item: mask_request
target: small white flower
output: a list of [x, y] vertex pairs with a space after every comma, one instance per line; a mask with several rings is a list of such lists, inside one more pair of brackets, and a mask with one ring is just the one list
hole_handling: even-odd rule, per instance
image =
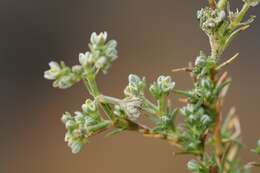
[[52, 70], [56, 70], [57, 71], [61, 70], [61, 69], [58, 63], [54, 61], [51, 61], [49, 64], [49, 65]]
[[172, 90], [173, 90], [173, 89], [175, 86], [175, 82], [173, 82], [170, 76], [159, 76], [157, 80], [158, 85], [159, 85], [161, 90], [166, 93]]
[[205, 57], [202, 56], [198, 56], [195, 61], [195, 66], [200, 65], [204, 63], [205, 63], [206, 60]]
[[97, 45], [101, 43], [105, 43], [107, 39], [107, 32], [101, 32], [101, 33], [97, 35], [96, 31], [95, 33], [94, 31], [91, 35], [91, 36], [90, 40], [93, 45]]
[[80, 64], [84, 66], [92, 63], [93, 61], [93, 56], [90, 52], [86, 52], [84, 55], [84, 53], [80, 53], [79, 56], [79, 60]]
[[71, 147], [73, 155], [74, 154], [75, 154], [79, 153], [82, 148], [82, 144], [78, 143], [72, 143], [70, 147]]
[[75, 73], [81, 73], [82, 71], [82, 66], [78, 65], [74, 65], [72, 68], [72, 71]]
[[106, 57], [103, 56], [101, 57], [96, 61], [95, 66], [99, 69], [101, 69], [106, 66], [108, 62]]
[[49, 63], [50, 69], [44, 72], [44, 78], [51, 80], [55, 80], [56, 78], [60, 73], [61, 69], [58, 63], [53, 61], [52, 61]]
[[59, 87], [61, 89], [66, 89], [71, 87], [74, 83], [74, 78], [73, 80], [74, 76], [72, 74], [68, 74], [70, 75], [63, 76], [53, 83], [54, 87]]

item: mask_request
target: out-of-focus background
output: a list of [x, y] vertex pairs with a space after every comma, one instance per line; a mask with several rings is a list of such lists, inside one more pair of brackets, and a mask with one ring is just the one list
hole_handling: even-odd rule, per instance
[[[160, 74], [166, 74], [173, 75], [171, 69], [186, 66], [188, 61], [193, 61], [195, 56], [202, 50], [208, 52], [209, 48], [207, 37], [200, 31], [196, 17], [196, 11], [207, 4], [207, 0], [162, 0], [130, 0], [126, 1], [118, 0], [15, 0], [0, 0], [0, 7], [0, 106], [0, 173], [7, 173], [119, 173], [130, 173], [134, 172], [155, 173], [181, 173], [187, 172], [185, 164], [186, 157], [182, 156], [174, 157], [175, 148], [160, 140], [145, 138], [135, 133], [126, 133], [109, 138], [104, 138], [104, 135], [93, 137], [90, 144], [78, 155], [73, 155], [62, 139], [66, 130], [60, 120], [62, 112], [79, 110], [81, 105], [88, 96], [83, 86], [79, 84], [68, 90], [64, 91], [52, 88], [50, 82], [43, 79], [43, 71], [49, 68], [47, 63], [52, 60], [64, 60], [70, 65], [77, 64], [78, 54], [86, 51], [89, 38], [91, 32], [108, 31], [110, 38], [115, 38], [119, 43], [119, 58], [113, 65], [107, 76], [101, 75], [97, 79], [101, 90], [108, 95], [122, 96], [122, 91], [127, 83], [128, 73], [134, 73], [145, 76], [150, 82]], [[223, 60], [240, 51], [240, 57], [234, 64], [229, 67], [229, 74], [233, 76], [233, 83], [226, 104], [225, 112], [230, 107], [235, 105], [242, 121], [243, 139], [249, 146], [246, 150], [255, 145], [255, 141], [260, 137], [260, 116], [259, 112], [260, 86], [260, 57], [259, 53], [260, 45], [260, 20], [257, 19], [253, 26], [237, 38], [225, 54]], [[177, 82], [177, 88], [186, 88], [190, 87], [190, 81], [186, 74], [178, 73], [173, 76]], [[242, 0], [232, 0], [232, 8], [241, 7]], [[250, 14], [255, 14], [260, 17], [260, 7], [250, 10]], [[244, 161], [256, 158], [251, 154], [243, 154]]]

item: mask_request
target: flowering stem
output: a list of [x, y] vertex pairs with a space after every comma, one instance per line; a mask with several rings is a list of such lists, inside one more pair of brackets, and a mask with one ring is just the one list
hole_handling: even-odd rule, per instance
[[[99, 96], [100, 94], [98, 89], [97, 86], [94, 75], [91, 73], [90, 72], [87, 76], [87, 80], [88, 81], [84, 80], [84, 83], [86, 87], [89, 91], [91, 95], [95, 98]], [[110, 119], [114, 121], [115, 119], [114, 113], [113, 113], [112, 109], [108, 103], [101, 103], [99, 102], [101, 107], [102, 107], [103, 110], [109, 118]]]
[[190, 98], [194, 97], [193, 96], [193, 95], [186, 91], [181, 90], [177, 89], [174, 89], [174, 93], [176, 93], [176, 94]]
[[149, 100], [147, 98], [143, 97], [142, 99], [143, 101], [144, 106], [145, 104], [145, 110], [150, 113], [152, 114], [156, 114], [156, 116], [158, 111], [156, 110], [158, 110], [156, 106]]
[[101, 130], [99, 129], [103, 130], [101, 129], [106, 129], [112, 125], [114, 123], [110, 120], [104, 120], [104, 121], [96, 125], [91, 126], [89, 127], [89, 131], [93, 131], [95, 134], [95, 132]]
[[165, 105], [165, 97], [164, 96], [162, 97], [158, 100], [159, 112], [160, 115], [164, 113]]

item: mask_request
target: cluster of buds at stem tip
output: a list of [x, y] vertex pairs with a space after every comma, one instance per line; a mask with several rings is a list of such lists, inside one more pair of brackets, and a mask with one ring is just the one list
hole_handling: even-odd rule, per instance
[[200, 25], [203, 31], [204, 31], [209, 34], [212, 34], [223, 21], [225, 19], [226, 15], [226, 14], [224, 10], [214, 9], [207, 7], [203, 9], [202, 9], [197, 12], [197, 17], [200, 21]]
[[142, 79], [138, 76], [134, 74], [130, 74], [128, 78], [128, 82], [129, 82], [127, 86], [124, 91], [124, 94], [128, 97], [140, 97], [144, 96], [145, 82], [145, 78], [142, 78]]
[[81, 80], [81, 78], [80, 74], [82, 73], [82, 69], [81, 67], [77, 65], [72, 67], [72, 68], [67, 67], [64, 62], [62, 62], [59, 64], [56, 62], [53, 61], [49, 63], [50, 69], [46, 71], [45, 70], [44, 77], [49, 80], [54, 80], [53, 85], [53, 87], [57, 87], [61, 89], [65, 89], [69, 88], [79, 81]]
[[85, 53], [79, 53], [79, 65], [76, 65], [71, 68], [66, 66], [64, 62], [58, 63], [53, 61], [49, 63], [50, 69], [44, 72], [44, 78], [50, 80], [54, 80], [53, 86], [61, 89], [65, 89], [69, 88], [82, 79], [84, 79], [87, 74], [91, 73], [95, 75], [100, 70], [106, 73], [109, 68], [114, 60], [118, 57], [116, 48], [118, 43], [114, 40], [107, 41], [107, 33], [105, 32], [99, 33], [101, 34], [92, 33], [90, 40], [89, 46], [90, 50]]
[[[245, 15], [249, 8], [258, 5], [260, 1], [258, 0], [244, 0], [244, 4], [241, 10], [237, 10], [236, 12], [231, 11], [230, 6], [228, 0], [220, 0], [219, 4], [214, 8], [206, 7], [202, 9], [197, 12], [197, 17], [200, 23], [201, 29], [208, 35], [211, 47], [212, 57], [216, 58], [220, 57], [223, 52], [230, 44], [233, 39], [237, 36], [240, 31], [247, 29], [254, 20], [255, 16], [251, 16], [247, 21], [243, 21]], [[216, 0], [211, 0], [214, 1]]]
[[157, 81], [156, 81], [151, 85], [149, 89], [151, 94], [157, 99], [160, 99], [161, 97], [169, 95], [170, 92], [173, 91], [173, 90], [175, 86], [175, 82], [173, 81], [172, 80], [170, 76], [164, 76], [162, 75], [158, 77]]
[[61, 119], [63, 123], [64, 123], [67, 130], [66, 134], [65, 135], [65, 141], [68, 142], [68, 145], [71, 149], [73, 153], [78, 153], [82, 148], [88, 141], [88, 137], [96, 133], [97, 132], [102, 130], [108, 128], [111, 123], [110, 121], [104, 120], [101, 117], [98, 111], [97, 107], [96, 102], [88, 99], [82, 106], [82, 111], [76, 111], [73, 116], [68, 112], [64, 113]]
[[90, 50], [85, 53], [80, 53], [79, 56], [79, 61], [81, 65], [87, 68], [91, 67], [97, 70], [100, 70], [106, 73], [112, 62], [118, 57], [116, 47], [117, 47], [117, 43], [115, 40], [111, 40], [107, 42], [107, 32], [103, 32], [98, 35], [94, 32], [91, 36], [89, 46]]

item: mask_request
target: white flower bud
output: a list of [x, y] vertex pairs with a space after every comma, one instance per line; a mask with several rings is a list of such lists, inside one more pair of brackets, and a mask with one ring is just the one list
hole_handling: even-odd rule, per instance
[[100, 69], [104, 68], [107, 64], [108, 62], [106, 57], [103, 56], [101, 57], [96, 61], [95, 66], [99, 69]]
[[74, 84], [73, 79], [73, 75], [65, 75], [67, 76], [63, 76], [53, 83], [54, 85], [54, 87], [59, 87], [61, 89], [65, 89], [69, 88]]
[[106, 47], [110, 49], [115, 49], [117, 47], [117, 43], [116, 40], [111, 40], [107, 42]]
[[82, 106], [82, 108], [83, 112], [88, 113], [92, 112], [96, 112], [97, 110], [96, 104], [95, 101], [93, 101], [89, 99], [88, 98]]
[[203, 125], [204, 124], [209, 124], [207, 123], [211, 122], [211, 118], [207, 115], [205, 115], [207, 114], [203, 115], [200, 119]]
[[78, 143], [72, 143], [70, 147], [71, 147], [73, 155], [74, 154], [75, 154], [79, 153], [82, 148], [82, 144]]
[[173, 90], [173, 89], [175, 86], [175, 82], [172, 82], [172, 80], [170, 76], [159, 76], [157, 80], [158, 86], [159, 84], [161, 91], [162, 89], [162, 92], [166, 93], [172, 90]]
[[84, 116], [81, 112], [77, 111], [73, 114], [75, 114], [74, 118], [77, 123], [79, 123], [83, 121], [84, 121]]
[[66, 123], [67, 121], [72, 119], [72, 117], [70, 113], [69, 112], [65, 112], [62, 117], [61, 120], [63, 123]]
[[86, 52], [85, 54], [81, 53], [79, 55], [79, 60], [80, 64], [84, 66], [89, 64], [93, 63], [93, 59], [94, 61], [93, 56], [90, 52]]
[[55, 80], [58, 75], [59, 75], [61, 70], [60, 65], [56, 62], [52, 61], [49, 63], [50, 69], [44, 72], [44, 78], [51, 80]]
[[73, 120], [68, 120], [65, 124], [65, 126], [67, 129], [70, 128], [74, 127], [76, 124]]
[[72, 135], [68, 132], [66, 132], [64, 139], [65, 142], [68, 142], [70, 140], [71, 136]]
[[199, 169], [199, 165], [197, 161], [195, 160], [190, 160], [187, 164], [187, 166], [189, 170], [194, 172], [195, 171]]
[[74, 65], [72, 68], [72, 72], [79, 74], [81, 73], [83, 69], [82, 70], [82, 66], [78, 65]]
[[106, 42], [107, 38], [107, 32], [101, 32], [98, 36], [96, 32], [93, 32], [91, 35], [91, 36], [90, 40], [93, 45], [105, 44], [104, 43]]

